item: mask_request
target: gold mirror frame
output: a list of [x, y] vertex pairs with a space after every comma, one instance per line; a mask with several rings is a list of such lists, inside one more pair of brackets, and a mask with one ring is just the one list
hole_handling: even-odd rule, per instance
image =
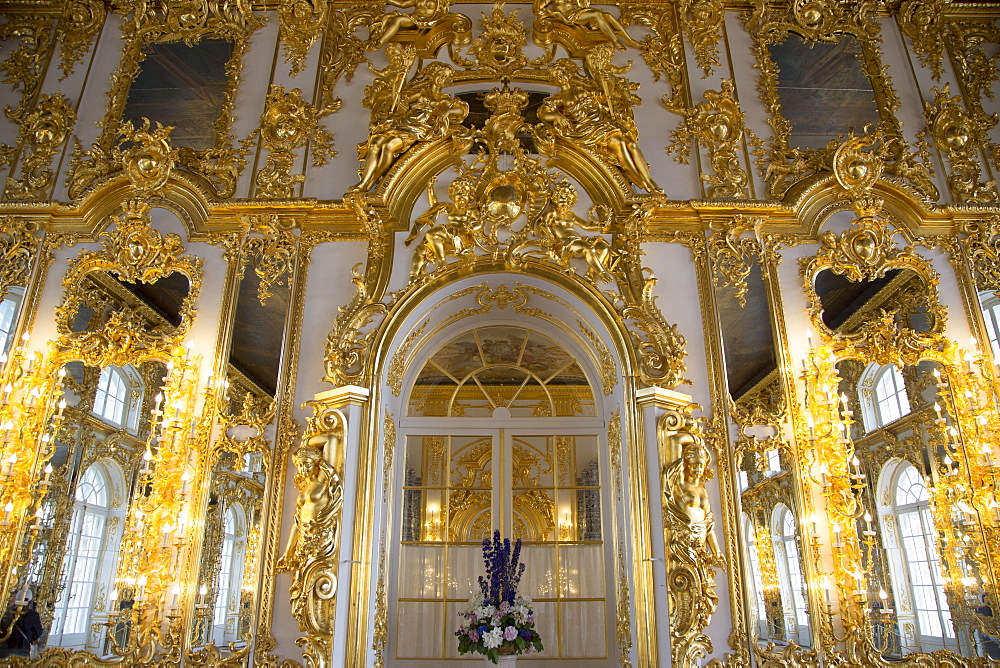
[[85, 150], [76, 138], [67, 184], [69, 197], [76, 199], [99, 182], [125, 166], [114, 159], [116, 145], [120, 137], [128, 131], [130, 125], [122, 119], [130, 88], [140, 70], [143, 59], [143, 49], [149, 44], [182, 42], [193, 45], [206, 38], [224, 39], [233, 43], [233, 53], [225, 67], [228, 82], [218, 117], [214, 124], [215, 146], [201, 151], [183, 147], [179, 149], [179, 162], [192, 172], [208, 181], [214, 188], [213, 196], [228, 198], [234, 195], [239, 174], [246, 165], [245, 157], [251, 150], [243, 143], [237, 146], [231, 133], [237, 92], [242, 79], [243, 59], [249, 48], [251, 35], [264, 24], [264, 19], [254, 14], [248, 3], [239, 2], [232, 6], [222, 6], [208, 0], [189, 2], [152, 9], [144, 3], [126, 6], [125, 13], [133, 12], [122, 24], [122, 36], [125, 43], [119, 64], [112, 76], [112, 85], [108, 95], [108, 108], [100, 124], [102, 130], [91, 149]]
[[777, 5], [758, 0], [755, 7], [742, 13], [742, 21], [753, 42], [753, 50], [759, 75], [757, 87], [761, 101], [770, 116], [768, 122], [772, 129], [769, 150], [757, 150], [757, 163], [767, 182], [767, 196], [781, 200], [797, 182], [826, 170], [835, 149], [795, 149], [790, 146], [791, 124], [783, 115], [778, 90], [778, 67], [769, 54], [770, 45], [780, 43], [790, 32], [809, 42], [836, 42], [838, 34], [849, 34], [860, 42], [863, 54], [862, 69], [872, 85], [881, 120], [879, 130], [891, 152], [886, 158], [886, 172], [909, 182], [924, 200], [936, 200], [939, 193], [931, 180], [925, 163], [930, 158], [924, 151], [914, 154], [910, 150], [895, 112], [901, 104], [882, 62], [880, 27], [876, 21], [877, 7], [873, 0], [865, 0], [849, 10], [832, 0], [788, 0]]

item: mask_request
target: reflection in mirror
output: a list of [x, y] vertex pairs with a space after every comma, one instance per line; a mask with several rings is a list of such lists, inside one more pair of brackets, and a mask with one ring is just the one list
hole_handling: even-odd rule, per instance
[[111, 272], [95, 271], [87, 274], [82, 280], [81, 290], [77, 292], [80, 302], [72, 305], [69, 311], [69, 320], [66, 324], [70, 332], [99, 331], [114, 317], [128, 322], [136, 321], [149, 334], [170, 333], [180, 326], [184, 316], [190, 289], [189, 279], [181, 273], [175, 272], [152, 283], [135, 283], [124, 281]]
[[867, 124], [877, 124], [880, 119], [872, 85], [863, 70], [861, 42], [849, 34], [839, 34], [833, 43], [807, 41], [792, 33], [788, 33], [784, 42], [769, 45], [771, 59], [778, 67], [778, 86], [782, 115], [791, 125], [789, 147], [801, 149], [820, 149], [852, 130], [859, 135]]
[[740, 540], [743, 552], [748, 595], [747, 608], [750, 619], [750, 632], [764, 646], [771, 644], [808, 646], [812, 645], [808, 599], [806, 592], [796, 484], [790, 447], [783, 437], [783, 425], [788, 421], [783, 377], [778, 370], [770, 306], [761, 268], [756, 259], [745, 258], [747, 274], [741, 283], [716, 285], [715, 291], [722, 329], [722, 338], [731, 411], [735, 429], [736, 474], [742, 509]]
[[25, 290], [20, 286], [12, 286], [5, 291], [0, 302], [0, 353], [7, 355], [11, 349], [24, 298]]
[[837, 366], [841, 395], [849, 411], [861, 417], [850, 428], [856, 455], [850, 464], [859, 483], [857, 529], [862, 549], [863, 576], [858, 579], [858, 593], [871, 620], [871, 641], [885, 659], [899, 659], [908, 654], [946, 649], [964, 656], [1000, 656], [995, 645], [996, 630], [986, 586], [992, 576], [984, 570], [976, 546], [984, 535], [978, 514], [966, 501], [955, 497], [954, 486], [962, 484], [957, 460], [963, 447], [951, 409], [951, 384], [942, 365], [928, 361], [902, 367], [842, 359]]
[[113, 614], [132, 606], [128, 588], [121, 586], [119, 552], [125, 534], [127, 511], [136, 495], [142, 493], [137, 484], [150, 429], [149, 420], [156, 393], [160, 392], [166, 368], [162, 363], [153, 362], [100, 369], [72, 361], [64, 366], [63, 388], [66, 405], [60, 430], [55, 435], [52, 455], [43, 474], [50, 491], [35, 514], [37, 529], [26, 533], [22, 551], [25, 567], [18, 577], [14, 600], [30, 600], [39, 614], [47, 646], [89, 650], [104, 657], [115, 653], [109, 634], [123, 643], [128, 632], [126, 625], [113, 623]]
[[987, 338], [995, 362], [1000, 362], [1000, 296], [995, 291], [979, 291], [980, 307], [982, 311], [986, 328]]
[[906, 327], [919, 332], [927, 332], [936, 329], [937, 325], [932, 315], [927, 298], [928, 291], [924, 280], [912, 269], [890, 269], [881, 277], [868, 281], [853, 281], [829, 269], [825, 269], [817, 274], [814, 287], [822, 308], [822, 321], [830, 330], [849, 335], [854, 334], [882, 309], [891, 313], [898, 326]]
[[183, 42], [155, 43], [146, 46], [141, 68], [130, 87], [123, 117], [137, 127], [142, 125], [142, 118], [147, 118], [164, 126], [173, 126], [170, 139], [174, 145], [200, 150], [212, 148], [217, 144], [214, 126], [220, 115], [226, 90], [229, 83], [226, 67], [234, 52], [234, 42], [222, 39], [203, 39], [194, 45]]
[[262, 466], [265, 459], [259, 452], [240, 456], [232, 452], [222, 451], [213, 469], [209, 488], [200, 566], [196, 589], [195, 622], [192, 634], [192, 644], [197, 648], [211, 643], [222, 650], [235, 652], [245, 647], [251, 628], [260, 552], [260, 522], [264, 493], [265, 473]]

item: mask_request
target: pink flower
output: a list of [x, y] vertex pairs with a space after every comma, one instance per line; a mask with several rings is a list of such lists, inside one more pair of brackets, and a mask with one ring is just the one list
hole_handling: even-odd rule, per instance
[[511, 626], [507, 626], [504, 630], [503, 637], [505, 641], [514, 641], [518, 636], [518, 631], [515, 627]]
[[535, 647], [533, 645], [529, 645], [525, 648], [524, 653], [529, 654], [535, 653], [536, 651]]
[[467, 633], [469, 637], [472, 642], [478, 642], [479, 638], [479, 633], [475, 630], [471, 630]]
[[501, 621], [502, 619], [502, 615], [498, 612], [493, 615], [491, 622], [492, 621], [492, 626], [500, 626]]
[[503, 601], [500, 605], [499, 609], [501, 613], [506, 614], [511, 608], [511, 604], [507, 601]]

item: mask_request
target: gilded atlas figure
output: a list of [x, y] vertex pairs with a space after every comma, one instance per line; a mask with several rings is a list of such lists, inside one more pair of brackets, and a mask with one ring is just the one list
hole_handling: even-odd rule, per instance
[[691, 405], [680, 411], [669, 411], [662, 416], [658, 425], [658, 436], [665, 463], [661, 475], [665, 536], [667, 548], [666, 565], [672, 643], [673, 665], [683, 666], [694, 665], [697, 659], [711, 653], [711, 641], [704, 631], [718, 604], [718, 597], [715, 592], [715, 567], [723, 567], [724, 561], [715, 533], [713, 514], [705, 483], [711, 477], [709, 453], [702, 439], [700, 421], [689, 415], [697, 406]]
[[298, 449], [293, 457], [297, 469], [294, 480], [299, 490], [296, 513], [285, 550], [278, 563], [277, 572], [293, 571], [293, 581], [290, 590], [293, 614], [299, 622], [300, 629], [321, 645], [315, 649], [322, 653], [324, 644], [332, 638], [334, 602], [337, 591], [337, 556], [340, 532], [340, 518], [343, 501], [343, 454], [344, 424], [337, 412], [328, 413], [333, 423], [329, 430], [309, 437]]
[[[443, 267], [449, 255], [460, 256], [472, 251], [475, 245], [475, 233], [482, 228], [482, 221], [471, 205], [475, 195], [475, 184], [467, 179], [457, 178], [449, 186], [448, 191], [451, 202], [437, 202], [434, 192], [435, 177], [429, 181], [427, 192], [430, 208], [414, 221], [409, 235], [404, 243], [408, 247], [417, 237], [423, 227], [428, 226], [420, 243], [414, 251], [411, 272], [412, 278], [421, 275], [428, 264], [433, 263], [437, 270]], [[446, 217], [444, 222], [436, 222], [443, 212]]]
[[[582, 236], [577, 228], [595, 232], [607, 233], [606, 226], [599, 221], [587, 221], [576, 215], [572, 209], [577, 201], [577, 193], [575, 188], [569, 181], [560, 181], [554, 184], [550, 207], [542, 213], [538, 222], [539, 235], [553, 260], [568, 267], [570, 258], [579, 257], [584, 259], [588, 267], [587, 276], [592, 280], [600, 279], [605, 282], [612, 280], [611, 267], [612, 250], [607, 240], [599, 236]], [[596, 206], [592, 211], [592, 216], [595, 212]]]
[[393, 111], [388, 118], [375, 124], [370, 131], [368, 141], [358, 145], [359, 157], [362, 161], [359, 183], [351, 187], [350, 191], [367, 192], [392, 167], [398, 157], [417, 143], [448, 137], [459, 139], [468, 134], [460, 125], [470, 111], [467, 104], [442, 92], [443, 87], [450, 83], [455, 71], [445, 63], [432, 62], [414, 76], [401, 92], [399, 101], [392, 106]]
[[[563, 90], [544, 99], [538, 111], [538, 119], [550, 125], [541, 132], [550, 129], [556, 135], [593, 151], [612, 164], [618, 167], [633, 184], [651, 193], [659, 194], [663, 192], [654, 181], [637, 141], [638, 132], [630, 115], [613, 113], [612, 101], [608, 100], [601, 87], [589, 77], [582, 76], [576, 63], [564, 57], [550, 67], [551, 80]], [[550, 138], [539, 137], [539, 145], [550, 149], [553, 142]]]
[[639, 43], [630, 36], [619, 20], [606, 11], [590, 7], [590, 0], [534, 0], [533, 9], [537, 17], [556, 20], [571, 26], [577, 26], [589, 31], [597, 30], [611, 42], [621, 48], [630, 47], [640, 47]]

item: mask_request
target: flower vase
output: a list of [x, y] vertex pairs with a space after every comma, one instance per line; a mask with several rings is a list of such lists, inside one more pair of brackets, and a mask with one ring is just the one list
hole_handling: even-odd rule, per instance
[[[496, 666], [499, 668], [515, 668], [518, 655], [516, 654], [499, 654]], [[487, 664], [491, 666], [494, 665], [487, 657], [485, 660]]]

